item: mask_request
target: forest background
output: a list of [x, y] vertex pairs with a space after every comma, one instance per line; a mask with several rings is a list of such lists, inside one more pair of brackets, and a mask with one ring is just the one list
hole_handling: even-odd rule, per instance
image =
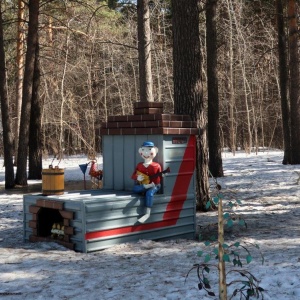
[[[100, 125], [111, 115], [128, 115], [133, 113], [133, 102], [140, 101], [139, 80], [137, 1], [98, 1], [94, 0], [76, 1], [1, 1], [0, 34], [3, 50], [0, 55], [1, 102], [3, 133], [7, 132], [6, 126], [11, 126], [12, 150], [16, 158], [20, 134], [25, 125], [21, 118], [24, 100], [30, 103], [38, 102], [31, 111], [29, 140], [24, 140], [30, 147], [35, 143], [42, 145], [42, 155], [52, 157], [85, 153], [91, 158], [101, 151]], [[299, 105], [298, 20], [298, 1], [236, 0], [204, 0], [185, 2], [181, 0], [147, 0], [150, 10], [153, 100], [164, 103], [164, 113], [174, 113], [174, 70], [172, 22], [173, 14], [171, 3], [197, 3], [199, 14], [199, 37], [201, 48], [201, 76], [206, 122], [209, 105], [209, 70], [217, 67], [218, 113], [210, 118], [218, 120], [219, 148], [228, 148], [233, 152], [239, 148], [247, 152], [256, 151], [261, 147], [284, 149], [286, 155], [292, 148], [297, 155], [292, 159], [284, 159], [283, 163], [300, 163], [298, 134], [300, 121]], [[24, 68], [30, 48], [30, 31], [35, 25], [38, 33], [38, 47], [32, 48], [32, 52], [38, 53], [38, 61], [32, 60], [32, 82], [24, 81]], [[215, 42], [217, 53], [216, 66], [211, 66], [210, 49], [208, 45]], [[35, 11], [39, 14], [38, 22], [32, 15], [32, 23], [29, 27], [30, 12], [27, 8], [38, 4]], [[1, 135], [0, 154], [5, 154], [5, 135]], [[217, 27], [214, 36], [208, 23]], [[187, 17], [183, 26], [192, 25]], [[7, 105], [8, 115], [2, 113]], [[26, 99], [26, 89], [31, 99]], [[214, 11], [209, 11], [207, 7], [213, 7]], [[34, 129], [41, 127], [39, 133]]]

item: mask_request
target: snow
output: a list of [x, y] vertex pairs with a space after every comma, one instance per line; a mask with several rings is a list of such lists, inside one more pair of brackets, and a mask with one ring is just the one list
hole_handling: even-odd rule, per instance
[[[187, 274], [194, 264], [200, 263], [203, 259], [197, 256], [199, 250], [207, 251], [202, 241], [192, 240], [176, 240], [161, 242], [142, 240], [135, 243], [120, 244], [104, 250], [86, 254], [73, 252], [55, 243], [28, 243], [23, 241], [23, 225], [22, 216], [23, 194], [18, 190], [4, 191], [4, 176], [3, 159], [0, 159], [0, 299], [126, 299], [150, 299], [218, 299], [218, 297], [209, 297], [204, 290], [199, 291], [196, 271], [192, 270], [186, 279]], [[299, 220], [300, 214], [299, 183], [300, 165], [281, 165], [283, 152], [272, 150], [248, 155], [240, 151], [234, 156], [228, 152], [223, 152], [223, 162], [225, 177], [216, 179], [222, 187], [223, 200], [241, 200], [241, 205], [234, 209], [235, 214], [243, 216], [248, 228], [236, 226], [226, 230], [225, 242], [230, 245], [237, 241], [258, 244], [260, 249], [253, 250], [249, 248], [254, 260], [248, 265], [244, 264], [244, 268], [250, 271], [260, 282], [260, 286], [265, 289], [264, 298], [273, 300], [300, 299], [300, 237]], [[58, 166], [65, 169], [65, 182], [74, 181], [83, 182], [83, 175], [78, 165], [89, 161], [85, 156], [71, 156], [63, 159]], [[207, 230], [207, 225], [216, 223], [216, 211], [206, 213], [197, 213], [197, 222], [200, 235], [209, 236], [215, 229]], [[217, 274], [212, 271], [209, 276], [213, 291], [218, 295]], [[43, 162], [44, 167], [51, 164], [51, 158]], [[41, 181], [29, 181], [29, 185], [41, 184]], [[264, 265], [261, 263], [260, 250], [265, 257]], [[103, 164], [100, 157], [98, 163]]]

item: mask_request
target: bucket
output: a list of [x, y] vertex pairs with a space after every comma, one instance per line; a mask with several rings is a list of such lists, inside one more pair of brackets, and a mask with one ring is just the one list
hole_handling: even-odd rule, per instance
[[57, 167], [53, 168], [51, 165], [49, 169], [43, 169], [42, 172], [42, 194], [45, 195], [60, 195], [64, 193], [64, 169], [60, 169]]

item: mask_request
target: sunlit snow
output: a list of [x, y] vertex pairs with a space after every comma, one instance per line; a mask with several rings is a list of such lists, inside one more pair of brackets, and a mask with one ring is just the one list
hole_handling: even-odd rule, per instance
[[[197, 254], [200, 249], [205, 250], [204, 243], [196, 240], [175, 240], [163, 242], [141, 240], [135, 243], [120, 244], [105, 250], [86, 254], [68, 250], [55, 243], [28, 243], [23, 241], [23, 226], [22, 215], [23, 195], [18, 191], [4, 191], [4, 175], [3, 158], [0, 158], [0, 298], [9, 300], [16, 299], [98, 299], [133, 300], [168, 299], [172, 300], [193, 299], [218, 299], [218, 297], [208, 297], [204, 290], [199, 291], [196, 272], [191, 272], [186, 279], [187, 274], [193, 265], [201, 261]], [[299, 179], [300, 165], [282, 165], [283, 152], [278, 151], [261, 151], [256, 155], [239, 152], [234, 156], [228, 152], [223, 152], [223, 161], [225, 177], [217, 179], [225, 200], [239, 199], [243, 203], [233, 211], [244, 218], [248, 228], [235, 226], [231, 229], [226, 230], [226, 243], [231, 244], [240, 241], [259, 245], [265, 261], [262, 266], [259, 251], [253, 251], [253, 261], [248, 265], [244, 265], [257, 279], [261, 280], [260, 284], [266, 291], [264, 295], [266, 300], [279, 300], [300, 299], [300, 228], [299, 224], [300, 212], [300, 192]], [[88, 162], [88, 158], [84, 156], [63, 157], [58, 166], [65, 169], [65, 181], [78, 181], [78, 189], [83, 189], [83, 174], [78, 165]], [[207, 225], [216, 223], [216, 211], [206, 213], [197, 213], [198, 234], [207, 234]], [[218, 296], [217, 273], [212, 271], [209, 275], [213, 290]], [[43, 161], [44, 168], [52, 163], [52, 158]], [[99, 157], [97, 162], [101, 168], [103, 158]], [[29, 181], [30, 186], [42, 181]], [[212, 188], [215, 182], [211, 180]], [[233, 291], [230, 286], [229, 293]], [[53, 165], [59, 162], [55, 160]]]

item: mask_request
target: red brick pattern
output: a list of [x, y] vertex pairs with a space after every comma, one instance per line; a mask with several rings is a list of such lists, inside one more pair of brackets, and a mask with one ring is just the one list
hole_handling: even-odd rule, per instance
[[163, 110], [160, 108], [137, 108], [134, 110], [134, 114], [136, 115], [147, 114], [159, 114], [163, 113]]
[[163, 109], [163, 103], [161, 102], [152, 102], [142, 101], [140, 102], [136, 102], [134, 103], [134, 107], [135, 109], [142, 108], [159, 108]]
[[101, 135], [145, 135], [143, 134], [151, 135], [155, 134], [170, 135], [199, 135], [199, 129], [195, 128], [130, 128], [132, 129], [126, 128], [121, 128], [117, 129], [113, 128], [114, 129], [102, 129], [101, 131]]
[[[42, 199], [37, 199], [36, 204], [29, 206], [29, 211], [32, 215], [32, 219], [28, 223], [29, 227], [32, 229], [32, 233], [29, 238], [29, 241], [34, 242], [54, 241], [64, 246], [69, 249], [74, 250], [74, 243], [72, 243], [70, 239], [73, 234], [74, 236], [74, 227], [70, 226], [70, 222], [74, 217], [74, 213], [70, 211], [66, 211], [64, 208], [64, 202], [52, 200]], [[38, 236], [38, 229], [37, 231], [38, 223], [38, 213], [41, 208], [46, 208], [57, 209], [62, 217], [64, 226], [64, 235], [62, 240], [56, 239], [52, 239], [48, 237], [44, 237]]]
[[155, 102], [136, 102], [134, 105], [134, 115], [120, 116], [109, 116], [107, 122], [102, 124], [101, 135], [143, 135], [145, 134], [150, 135], [154, 134], [173, 135], [199, 135], [199, 130], [196, 121], [191, 120], [190, 116], [185, 115], [163, 114], [163, 104]]
[[136, 121], [150, 121], [157, 120], [176, 121], [189, 121], [191, 120], [190, 116], [184, 115], [164, 114], [151, 114], [147, 115], [136, 115], [116, 116], [109, 116], [108, 118], [108, 122], [117, 122]]
[[36, 203], [37, 206], [41, 207], [54, 209], [63, 210], [63, 202], [52, 200], [38, 199]]

